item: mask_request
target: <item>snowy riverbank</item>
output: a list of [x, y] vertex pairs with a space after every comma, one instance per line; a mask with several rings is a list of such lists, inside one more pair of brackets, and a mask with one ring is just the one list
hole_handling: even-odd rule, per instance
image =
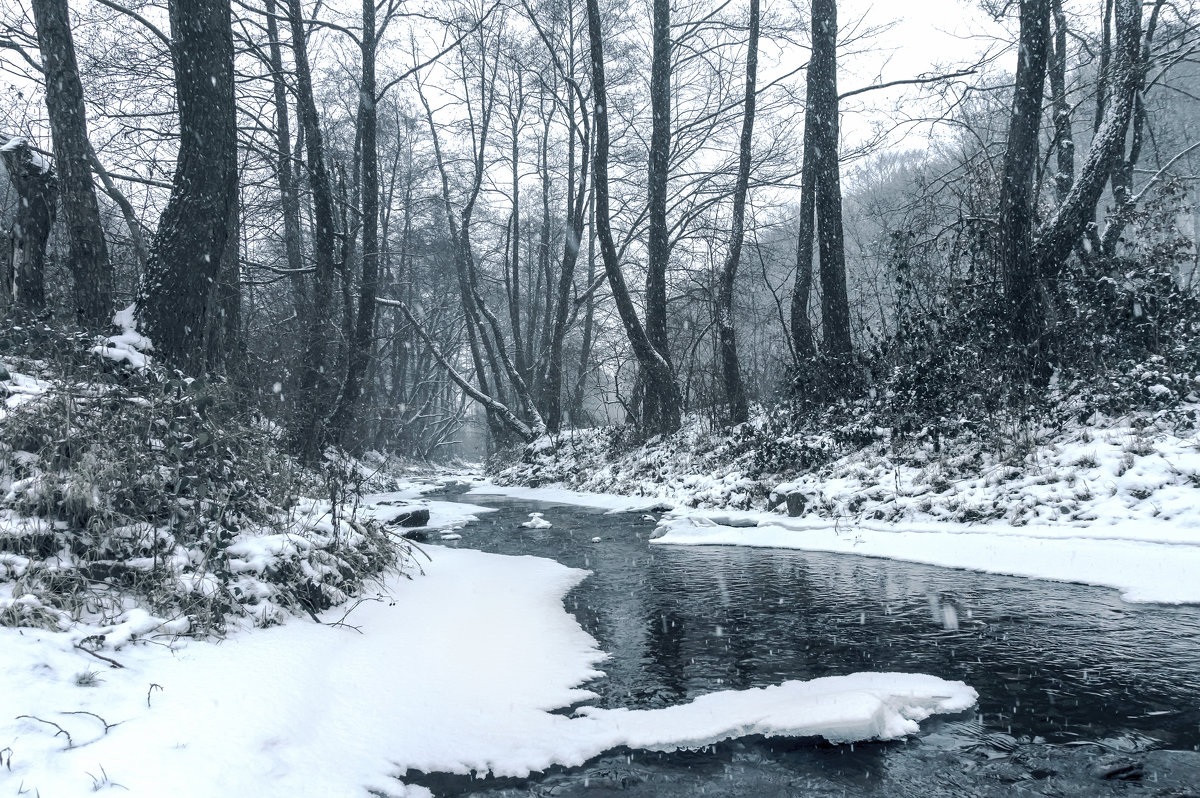
[[[219, 643], [156, 638], [154, 629], [141, 630], [143, 641], [105, 650], [104, 660], [78, 649], [70, 633], [0, 628], [0, 666], [5, 694], [0, 722], [0, 788], [52, 796], [76, 796], [111, 787], [133, 796], [214, 796], [425, 795], [426, 789], [401, 784], [408, 770], [520, 776], [555, 764], [576, 765], [618, 745], [663, 750], [702, 746], [742, 734], [821, 736], [833, 741], [897, 738], [917, 731], [917, 722], [934, 713], [958, 712], [975, 704], [976, 692], [962, 683], [919, 674], [854, 674], [751, 690], [712, 693], [685, 705], [645, 711], [583, 707], [573, 717], [552, 712], [590, 699], [584, 686], [606, 657], [563, 606], [562, 599], [587, 574], [541, 558], [504, 556], [430, 546], [423, 575], [393, 578], [350, 612], [337, 607], [321, 615], [322, 626], [299, 618], [269, 629], [238, 630]], [[486, 508], [433, 502], [434, 527], [451, 530]]]
[[762, 414], [736, 430], [715, 430], [702, 418], [692, 417], [676, 435], [635, 446], [623, 442], [619, 429], [605, 428], [568, 431], [557, 439], [544, 438], [527, 449], [520, 461], [497, 464], [490, 475], [495, 484], [510, 486], [552, 486], [587, 493], [641, 497], [695, 509], [769, 510], [825, 524], [883, 523], [1049, 525], [1083, 528], [1133, 523], [1189, 529], [1200, 539], [1200, 402], [1183, 402], [1175, 406], [1111, 417], [1095, 412], [1062, 423], [1046, 418], [984, 432], [971, 427], [946, 438], [933, 435], [900, 437], [882, 428], [774, 434], [771, 415]]
[[587, 506], [614, 512], [662, 513], [653, 543], [685, 545], [733, 545], [831, 552], [886, 558], [1000, 574], [1110, 587], [1121, 591], [1122, 598], [1130, 602], [1200, 603], [1200, 529], [1178, 520], [1142, 519], [1080, 525], [1025, 525], [941, 523], [886, 523], [857, 519], [827, 521], [816, 518], [791, 518], [769, 511], [710, 510], [679, 507], [666, 500], [583, 492], [566, 489], [492, 485], [485, 483], [473, 488], [474, 495], [494, 494], [546, 502]]

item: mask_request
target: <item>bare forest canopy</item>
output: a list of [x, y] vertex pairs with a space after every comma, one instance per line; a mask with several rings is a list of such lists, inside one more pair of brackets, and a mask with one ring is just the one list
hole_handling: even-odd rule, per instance
[[0, 209], [10, 240], [0, 270], [4, 314], [44, 314], [104, 334], [115, 312], [136, 302], [135, 319], [163, 365], [229, 382], [287, 430], [297, 453], [313, 459], [329, 443], [430, 458], [530, 441], [568, 429], [628, 421], [643, 436], [674, 432], [689, 412], [729, 425], [748, 421], [756, 404], [786, 402], [802, 414], [860, 400], [887, 404], [886, 423], [916, 427], [1033, 403], [1066, 377], [1084, 381], [1131, 362], [1159, 358], [1178, 371], [1197, 372], [1195, 299], [1200, 213], [1192, 199], [1200, 171], [1200, 9], [1160, 0], [962, 0], [945, 3], [945, 28], [976, 32], [959, 38], [881, 24], [865, 2], [753, 0], [363, 0], [1, 0]]

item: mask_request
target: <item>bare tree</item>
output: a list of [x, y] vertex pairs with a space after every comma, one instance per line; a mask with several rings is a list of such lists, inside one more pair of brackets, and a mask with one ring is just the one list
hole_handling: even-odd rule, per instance
[[748, 420], [748, 407], [745, 389], [741, 374], [733, 318], [733, 291], [744, 239], [744, 219], [750, 172], [755, 111], [760, 5], [759, 0], [750, 0], [749, 21], [749, 38], [747, 50], [745, 103], [742, 128], [739, 144], [739, 163], [737, 181], [734, 193], [729, 251], [719, 277], [717, 315], [723, 381], [732, 423], [739, 424]]
[[[810, 325], [807, 318], [807, 305], [811, 285], [812, 253], [815, 238], [820, 260], [822, 348], [836, 373], [846, 371], [853, 353], [846, 276], [839, 159], [839, 99], [837, 89], [837, 17], [836, 0], [811, 0], [812, 55], [808, 68], [802, 181], [800, 202], [802, 218], [798, 242], [797, 279], [792, 305], [793, 338], [797, 354], [802, 355], [812, 349]], [[829, 375], [835, 385], [842, 378], [837, 373]], [[815, 213], [815, 226], [810, 217]]]
[[75, 311], [81, 323], [92, 328], [101, 328], [109, 323], [112, 310], [112, 271], [91, 175], [91, 146], [88, 139], [86, 112], [70, 23], [67, 0], [33, 0], [51, 130], [69, 246], [69, 267], [73, 278]]

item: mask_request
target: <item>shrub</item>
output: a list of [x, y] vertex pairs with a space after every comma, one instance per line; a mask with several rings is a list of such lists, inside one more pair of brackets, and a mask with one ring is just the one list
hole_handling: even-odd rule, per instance
[[[124, 597], [131, 596], [158, 616], [185, 619], [193, 633], [220, 628], [229, 614], [247, 615], [264, 624], [277, 622], [285, 611], [315, 613], [362, 591], [364, 580], [398, 563], [406, 550], [384, 529], [355, 517], [352, 500], [358, 486], [342, 458], [331, 456], [324, 471], [306, 474], [286, 452], [281, 431], [240, 401], [238, 392], [225, 383], [185, 378], [157, 367], [133, 372], [92, 355], [78, 356], [78, 336], [55, 336], [42, 329], [43, 351], [64, 353], [56, 359], [35, 361], [20, 353], [13, 361], [44, 379], [43, 394], [10, 410], [0, 422], [0, 555], [26, 560], [12, 587], [14, 597], [29, 596], [76, 619], [87, 615], [111, 619], [126, 610]], [[44, 623], [47, 615], [27, 608], [5, 610], [0, 621]], [[315, 489], [324, 501], [300, 500]]]

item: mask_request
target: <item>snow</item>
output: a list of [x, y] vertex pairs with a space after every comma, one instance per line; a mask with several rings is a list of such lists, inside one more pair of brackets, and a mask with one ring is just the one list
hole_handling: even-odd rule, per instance
[[654, 710], [642, 710], [581, 708], [580, 715], [598, 724], [621, 745], [652, 750], [673, 750], [706, 746], [732, 737], [750, 735], [804, 737], [821, 737], [832, 743], [895, 739], [919, 732], [918, 722], [936, 713], [961, 712], [975, 705], [977, 693], [965, 684], [920, 674], [890, 673], [861, 673], [802, 681], [786, 681], [779, 685], [741, 691], [725, 691], [704, 695], [687, 704]]
[[114, 314], [113, 324], [121, 330], [119, 334], [103, 338], [100, 342], [89, 350], [94, 353], [120, 363], [126, 364], [131, 368], [138, 371], [145, 369], [149, 361], [149, 356], [144, 354], [154, 348], [149, 339], [136, 331], [136, 305], [132, 304]]
[[[31, 145], [26, 148], [30, 155], [31, 162], [44, 174], [49, 172], [52, 168], [53, 164]], [[13, 151], [24, 145], [28, 144], [27, 140], [22, 137], [13, 137], [0, 147], [0, 152], [6, 152]]]
[[[422, 576], [391, 578], [377, 597], [323, 614], [324, 625], [297, 620], [273, 628], [235, 631], [220, 643], [186, 642], [145, 612], [131, 611], [102, 631], [108, 636], [103, 658], [88, 654], [84, 628], [61, 633], [0, 627], [0, 671], [4, 679], [4, 712], [0, 714], [0, 790], [78, 797], [109, 786], [132, 796], [299, 796], [376, 794], [394, 796], [428, 795], [400, 781], [409, 770], [523, 776], [556, 764], [577, 765], [619, 744], [657, 750], [702, 746], [744, 734], [819, 736], [835, 742], [904, 737], [930, 714], [962, 711], [973, 705], [977, 694], [964, 684], [918, 674], [857, 674], [700, 696], [688, 704], [653, 710], [580, 708], [573, 717], [553, 712], [594, 698], [584, 687], [606, 656], [563, 607], [563, 597], [588, 574], [536, 557], [514, 557], [430, 546]], [[263, 541], [259, 547], [286, 546], [290, 541]], [[457, 518], [466, 518], [478, 508], [459, 508]]]
[[543, 529], [550, 528], [554, 525], [543, 518], [543, 514], [539, 512], [528, 513], [530, 520], [519, 524], [522, 528]]
[[3, 371], [9, 371], [9, 378], [4, 380], [0, 380], [0, 397], [3, 397], [3, 402], [0, 406], [0, 422], [7, 416], [7, 411], [33, 400], [45, 394], [53, 386], [50, 382], [28, 375], [10, 371], [6, 367]]
[[839, 525], [779, 517], [770, 513], [697, 511], [664, 518], [659, 525], [656, 544], [709, 545], [736, 545], [856, 554], [992, 573], [1118, 588], [1125, 601], [1179, 604], [1200, 602], [1200, 539], [1193, 529], [1180, 529], [1164, 523], [1155, 525], [1136, 523], [1087, 528], [1044, 526], [973, 526], [945, 523], [939, 525], [854, 523]]

